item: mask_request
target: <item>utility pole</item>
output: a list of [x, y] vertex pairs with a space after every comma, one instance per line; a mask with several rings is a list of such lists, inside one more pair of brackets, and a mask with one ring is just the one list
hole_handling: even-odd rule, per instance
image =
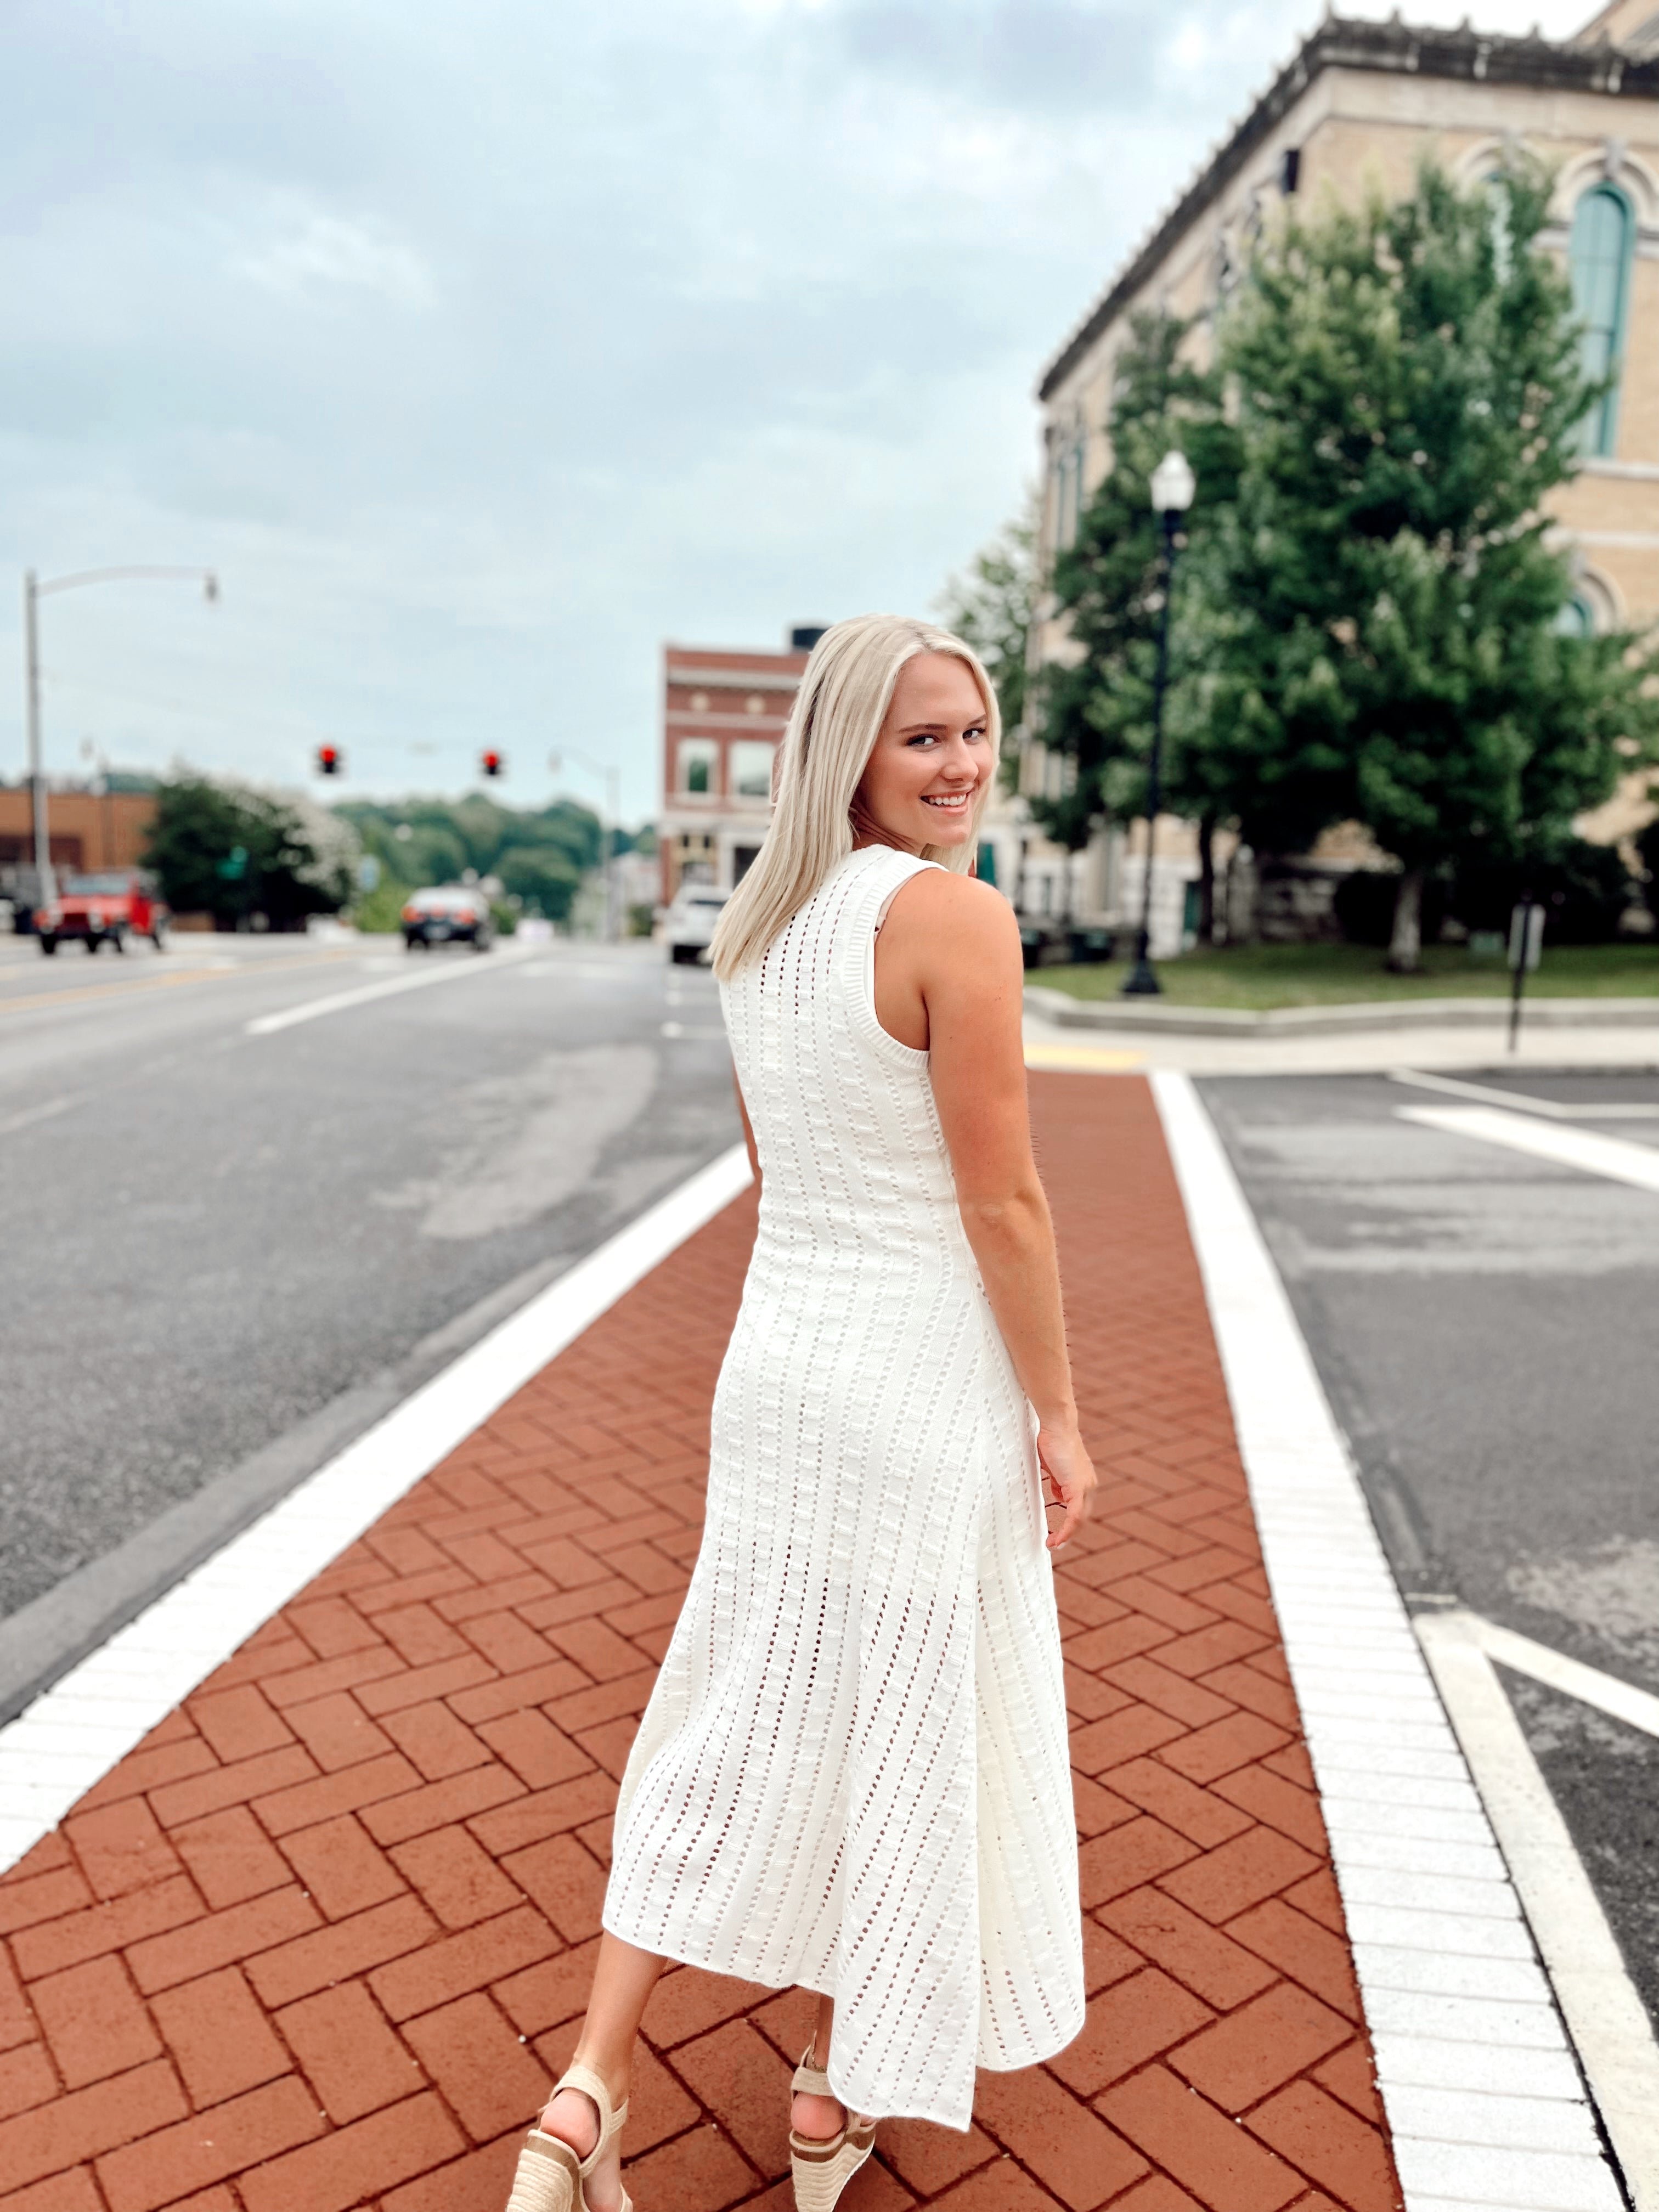
[[56, 897], [56, 884], [50, 856], [48, 805], [42, 746], [38, 617], [38, 600], [51, 593], [115, 580], [185, 579], [202, 582], [206, 600], [214, 604], [220, 594], [216, 574], [198, 568], [148, 565], [110, 568], [71, 574], [41, 582], [33, 569], [26, 570], [23, 579], [27, 728], [32, 794], [33, 832], [38, 906], [50, 905]]
[[32, 799], [33, 834], [37, 908], [52, 904], [56, 896], [50, 857], [48, 804], [42, 757], [38, 635], [38, 580], [33, 568], [24, 575], [24, 622], [26, 669], [26, 711], [28, 761]]

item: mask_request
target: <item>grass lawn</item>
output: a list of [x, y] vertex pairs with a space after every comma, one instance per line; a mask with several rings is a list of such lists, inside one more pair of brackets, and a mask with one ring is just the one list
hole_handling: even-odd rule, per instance
[[[1506, 996], [1511, 982], [1503, 956], [1473, 956], [1462, 946], [1425, 947], [1421, 975], [1408, 977], [1388, 974], [1380, 949], [1345, 945], [1263, 945], [1189, 953], [1157, 965], [1165, 1000], [1174, 1005], [1260, 1011], [1373, 1000]], [[1546, 947], [1540, 966], [1527, 981], [1529, 997], [1659, 997], [1659, 940], [1596, 946]], [[1091, 1001], [1116, 996], [1126, 977], [1127, 964], [1116, 961], [1105, 964], [1042, 968], [1029, 971], [1026, 981]]]

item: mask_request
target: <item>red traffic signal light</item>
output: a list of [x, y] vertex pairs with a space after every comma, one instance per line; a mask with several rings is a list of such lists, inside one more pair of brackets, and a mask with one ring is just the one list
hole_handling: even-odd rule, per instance
[[325, 776], [335, 776], [342, 772], [343, 765], [343, 757], [338, 749], [332, 745], [325, 744], [318, 747], [316, 753], [316, 766], [319, 773]]
[[483, 752], [481, 757], [481, 765], [483, 775], [489, 778], [495, 778], [503, 775], [505, 765], [504, 757], [500, 752], [491, 750]]

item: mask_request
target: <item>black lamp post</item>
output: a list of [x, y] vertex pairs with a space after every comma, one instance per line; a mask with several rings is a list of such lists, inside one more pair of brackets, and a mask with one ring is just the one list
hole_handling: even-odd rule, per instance
[[1152, 504], [1161, 523], [1161, 596], [1154, 690], [1152, 741], [1149, 760], [1146, 808], [1146, 845], [1141, 919], [1134, 963], [1122, 988], [1122, 995], [1158, 995], [1162, 989], [1149, 957], [1153, 878], [1152, 866], [1155, 826], [1161, 805], [1161, 762], [1165, 692], [1167, 688], [1170, 614], [1180, 519], [1191, 506], [1196, 489], [1195, 475], [1182, 452], [1173, 448], [1164, 457], [1152, 476]]

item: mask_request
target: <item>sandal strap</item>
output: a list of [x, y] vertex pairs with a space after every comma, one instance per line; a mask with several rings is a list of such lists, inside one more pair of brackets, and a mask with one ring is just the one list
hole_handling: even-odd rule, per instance
[[585, 2167], [608, 2140], [625, 2125], [629, 2108], [627, 2100], [613, 2110], [606, 2085], [593, 2070], [579, 2063], [571, 2065], [556, 2084], [552, 2094], [568, 2088], [588, 2097], [596, 2107], [600, 2124], [599, 2139], [589, 2161], [584, 2161]]
[[814, 2047], [810, 2045], [793, 2078], [792, 2087], [794, 2094], [808, 2094], [833, 2099], [835, 2094], [831, 2087], [827, 2073], [809, 2063], [814, 2056]]

